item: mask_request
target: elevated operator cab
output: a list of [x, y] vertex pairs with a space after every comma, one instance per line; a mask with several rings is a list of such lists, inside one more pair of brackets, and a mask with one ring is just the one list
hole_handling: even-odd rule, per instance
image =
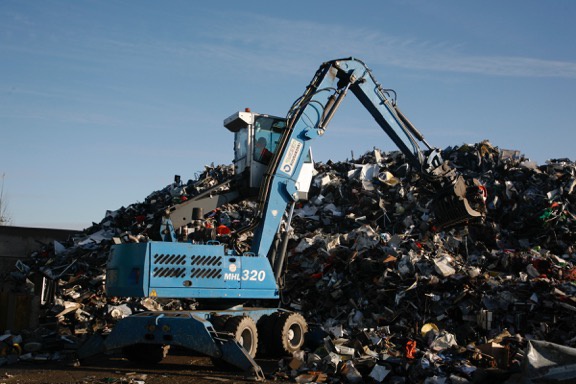
[[[256, 195], [261, 185], [264, 176], [272, 159], [277, 153], [280, 139], [287, 127], [285, 118], [262, 114], [254, 113], [247, 109], [243, 112], [237, 112], [224, 120], [224, 126], [234, 134], [234, 163], [236, 175], [243, 175], [241, 180], [242, 186], [250, 191], [248, 195]], [[314, 175], [314, 166], [311, 148], [304, 161], [302, 170], [297, 179], [298, 199], [307, 200], [311, 182]]]

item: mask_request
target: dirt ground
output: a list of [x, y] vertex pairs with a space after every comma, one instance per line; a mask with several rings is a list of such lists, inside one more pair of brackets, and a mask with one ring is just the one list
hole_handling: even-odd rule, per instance
[[[198, 384], [219, 383], [256, 383], [255, 377], [241, 371], [226, 371], [214, 367], [210, 359], [202, 356], [193, 356], [171, 352], [161, 363], [148, 366], [137, 365], [125, 359], [115, 356], [100, 356], [84, 361], [77, 366], [60, 362], [21, 362], [0, 367], [0, 384], [32, 383], [37, 384], [85, 384], [100, 383], [167, 384], [193, 383]], [[287, 383], [291, 380], [283, 380], [273, 376], [278, 364], [278, 360], [257, 360], [264, 372], [267, 381], [273, 381], [277, 383]]]

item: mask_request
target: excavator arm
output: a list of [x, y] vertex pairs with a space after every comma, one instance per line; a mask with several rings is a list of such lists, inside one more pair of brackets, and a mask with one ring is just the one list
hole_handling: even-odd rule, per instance
[[[397, 108], [393, 91], [385, 89], [377, 82], [369, 68], [360, 60], [351, 58], [323, 62], [302, 96], [294, 102], [287, 116], [287, 127], [279, 142], [278, 149], [264, 178], [260, 189], [257, 221], [250, 229], [254, 231], [252, 252], [259, 255], [268, 254], [268, 250], [278, 249], [280, 227], [285, 213], [293, 210], [288, 208], [297, 201], [297, 179], [312, 140], [324, 134], [333, 116], [348, 93], [352, 92], [373, 117], [378, 124], [404, 154], [408, 162], [424, 176], [438, 180], [442, 188], [433, 208], [440, 225], [451, 225], [472, 219], [483, 219], [485, 210], [482, 199], [477, 196], [484, 192], [478, 182], [466, 182], [455, 170], [442, 160], [440, 151], [433, 149], [425, 140], [423, 136]], [[282, 261], [274, 262], [276, 271], [281, 268]], [[419, 144], [426, 146], [429, 156], [425, 155]], [[292, 215], [288, 213], [285, 219], [289, 224]]]

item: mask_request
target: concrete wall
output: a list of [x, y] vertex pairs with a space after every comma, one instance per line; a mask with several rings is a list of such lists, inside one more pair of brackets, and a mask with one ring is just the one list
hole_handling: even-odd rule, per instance
[[57, 229], [37, 228], [6, 226], [0, 226], [0, 273], [12, 270], [17, 260], [20, 259], [24, 260], [33, 252], [40, 249], [45, 244], [49, 244], [55, 240], [60, 241], [66, 240], [69, 236], [79, 231]]

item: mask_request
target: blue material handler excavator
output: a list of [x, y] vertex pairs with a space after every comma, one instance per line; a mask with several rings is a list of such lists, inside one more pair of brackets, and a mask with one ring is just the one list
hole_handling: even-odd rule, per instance
[[[477, 180], [466, 180], [442, 158], [441, 151], [432, 147], [396, 106], [394, 91], [382, 87], [365, 64], [354, 57], [325, 62], [321, 65], [302, 96], [296, 100], [284, 118], [244, 111], [238, 112], [224, 120], [224, 126], [234, 134], [234, 176], [227, 180], [163, 212], [158, 222], [156, 234], [148, 241], [113, 245], [107, 262], [106, 291], [109, 297], [193, 298], [198, 304], [195, 310], [175, 311], [152, 311], [137, 313], [120, 320], [104, 340], [104, 346], [109, 350], [121, 349], [129, 359], [144, 362], [159, 362], [166, 354], [169, 346], [178, 346], [210, 356], [215, 360], [252, 372], [259, 380], [264, 378], [261, 368], [254, 360], [260, 346], [270, 353], [285, 355], [299, 350], [303, 346], [308, 324], [301, 314], [280, 308], [281, 281], [283, 277], [289, 230], [296, 202], [307, 199], [314, 170], [311, 153], [311, 142], [325, 133], [331, 120], [348, 93], [352, 92], [403, 154], [413, 169], [438, 186], [438, 193], [431, 208], [436, 226], [446, 226], [485, 219], [485, 190]], [[251, 234], [250, 250], [242, 249], [214, 240], [205, 231], [205, 212], [212, 212], [225, 204], [247, 199], [256, 203], [255, 213], [248, 224], [229, 234], [236, 239]]]

